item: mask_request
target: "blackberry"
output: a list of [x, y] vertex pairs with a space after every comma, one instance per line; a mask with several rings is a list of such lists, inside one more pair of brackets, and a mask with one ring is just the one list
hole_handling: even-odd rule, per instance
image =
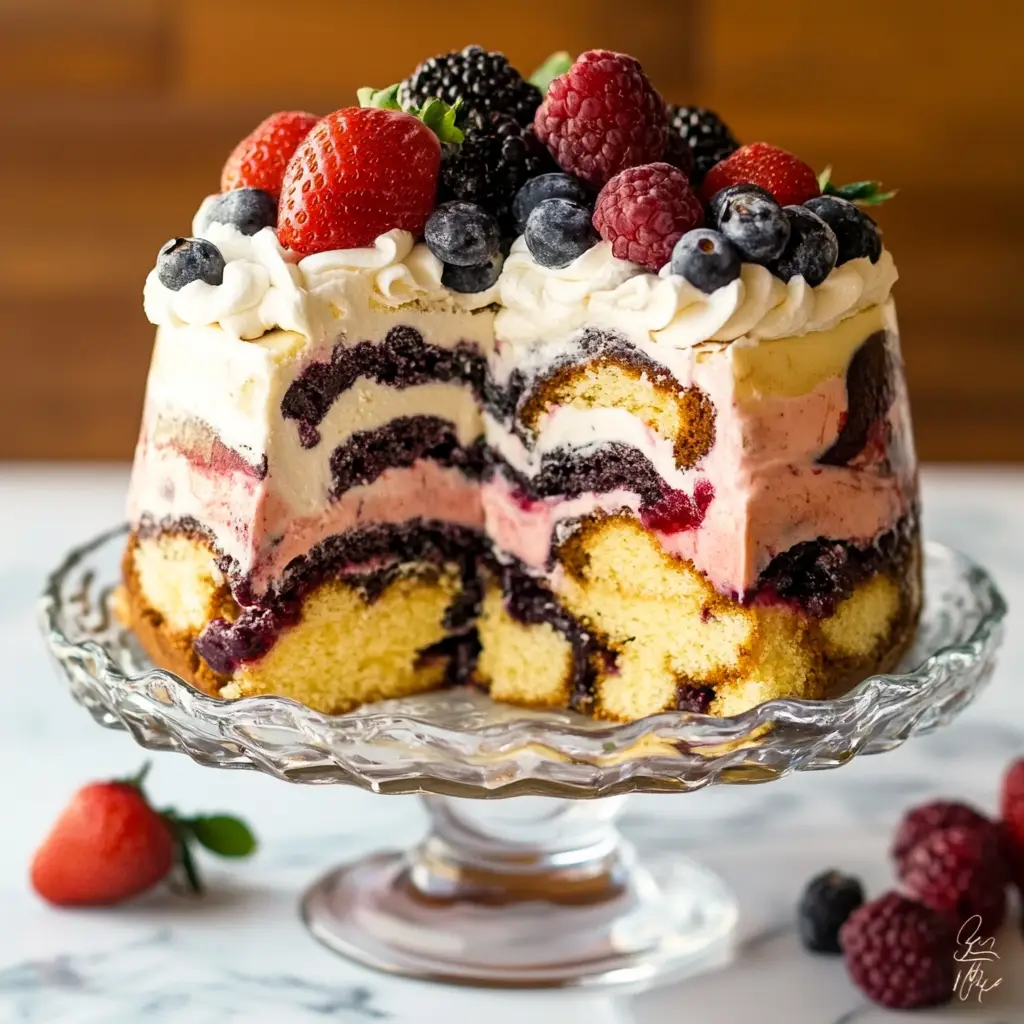
[[839, 939], [840, 930], [850, 916], [864, 901], [863, 888], [858, 880], [835, 871], [829, 871], [813, 879], [805, 889], [798, 907], [797, 916], [801, 939], [804, 947], [813, 952], [838, 954], [842, 952]]
[[493, 112], [508, 114], [523, 126], [530, 124], [542, 98], [539, 90], [521, 77], [501, 52], [489, 52], [478, 46], [468, 46], [462, 50], [432, 57], [420, 64], [410, 77], [400, 83], [398, 98], [403, 108], [422, 106], [432, 96], [452, 105], [461, 98], [464, 113], [488, 115]]
[[669, 110], [670, 140], [669, 152], [673, 151], [675, 145], [672, 138], [681, 138], [688, 146], [692, 155], [691, 181], [698, 185], [709, 169], [739, 148], [739, 143], [728, 128], [715, 113], [705, 108], [670, 105]]
[[548, 151], [536, 138], [531, 128], [523, 128], [512, 116], [493, 112], [490, 116], [472, 115], [464, 130], [464, 141], [459, 145], [446, 147], [441, 169], [440, 201], [456, 199], [474, 203], [497, 217], [504, 231], [510, 234], [512, 227], [511, 205], [516, 194], [526, 181], [542, 173], [557, 170]]

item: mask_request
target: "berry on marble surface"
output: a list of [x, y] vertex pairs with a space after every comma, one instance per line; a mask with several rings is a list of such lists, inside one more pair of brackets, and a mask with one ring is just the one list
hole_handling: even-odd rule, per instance
[[237, 189], [250, 187], [266, 191], [276, 200], [280, 193], [282, 180], [288, 161], [319, 119], [317, 115], [301, 111], [285, 111], [270, 115], [236, 146], [223, 167], [221, 175], [221, 191], [226, 192]]
[[997, 827], [992, 820], [972, 806], [958, 801], [936, 800], [913, 808], [904, 815], [897, 829], [890, 853], [898, 868], [914, 848], [933, 832], [952, 827], [976, 829], [995, 836]]
[[997, 837], [978, 828], [950, 827], [935, 831], [923, 839], [906, 855], [899, 868], [899, 875], [908, 893], [935, 911], [949, 916], [957, 927], [975, 915], [981, 916], [983, 935], [994, 935], [1002, 925], [1006, 912], [1007, 869]]
[[736, 248], [720, 233], [711, 229], [699, 228], [688, 232], [680, 238], [673, 249], [671, 261], [671, 272], [683, 277], [692, 285], [704, 293], [709, 294], [737, 279], [740, 275], [742, 262]]
[[762, 264], [766, 264], [781, 256], [789, 240], [791, 230], [789, 221], [782, 209], [772, 196], [759, 186], [742, 184], [728, 187], [715, 195], [710, 202], [712, 222], [737, 250], [745, 261]]
[[568, 199], [552, 198], [539, 203], [534, 207], [527, 220], [524, 233], [525, 240], [530, 253], [540, 265], [551, 268], [561, 268], [567, 266], [597, 243], [598, 237], [593, 225], [590, 209]]
[[704, 178], [701, 187], [702, 196], [707, 202], [720, 190], [732, 184], [749, 183], [760, 185], [773, 195], [780, 206], [799, 205], [820, 194], [818, 180], [810, 166], [794, 155], [778, 147], [762, 142], [756, 142], [741, 147], [710, 169]]
[[945, 1005], [953, 998], [956, 929], [949, 919], [918, 902], [895, 892], [890, 892], [854, 910], [840, 931], [840, 941], [850, 978], [874, 1002], [892, 1009], [909, 1009]]
[[664, 101], [648, 80], [638, 61], [627, 55], [605, 50], [590, 50], [579, 56], [568, 72], [554, 79], [536, 113], [534, 125], [537, 136], [548, 148], [562, 170], [575, 175], [594, 188], [599, 188], [624, 169], [661, 160], [665, 150], [668, 136], [667, 111]]
[[842, 952], [839, 940], [840, 929], [855, 910], [864, 903], [864, 893], [860, 880], [833, 870], [817, 876], [808, 883], [798, 904], [797, 919], [801, 940], [805, 948], [813, 952], [838, 954]]
[[598, 196], [593, 221], [602, 238], [611, 243], [613, 255], [620, 259], [628, 260], [656, 272], [670, 261], [675, 244], [682, 235], [704, 224], [703, 208], [682, 170], [665, 163], [654, 163], [624, 170], [609, 181]]
[[442, 274], [442, 284], [453, 291], [465, 294], [475, 294], [486, 290], [494, 285], [500, 275], [503, 261], [498, 253], [490, 260], [481, 264], [468, 266], [445, 264]]
[[520, 233], [524, 232], [528, 216], [538, 204], [546, 200], [555, 198], [568, 200], [584, 207], [589, 207], [593, 199], [591, 191], [582, 181], [572, 175], [561, 172], [550, 172], [542, 174], [527, 181], [516, 194], [512, 207], [516, 230]]
[[838, 243], [832, 229], [818, 216], [803, 206], [792, 205], [782, 208], [790, 227], [789, 239], [781, 255], [769, 265], [775, 275], [787, 282], [796, 276], [802, 276], [809, 286], [815, 287], [823, 282], [835, 266], [838, 256]]
[[277, 202], [269, 192], [258, 188], [244, 187], [220, 194], [204, 207], [203, 223], [199, 226], [204, 230], [212, 223], [233, 224], [242, 234], [251, 236], [265, 227], [274, 227], [277, 219]]
[[157, 276], [161, 284], [174, 292], [197, 280], [212, 285], [218, 285], [222, 283], [226, 263], [220, 249], [210, 241], [200, 238], [177, 238], [169, 240], [160, 250], [157, 259]]
[[424, 233], [426, 243], [432, 253], [445, 264], [466, 267], [488, 263], [500, 250], [500, 231], [496, 219], [478, 205], [469, 202], [451, 201], [436, 207], [427, 220]]
[[865, 212], [848, 200], [835, 196], [826, 195], [809, 199], [804, 205], [828, 224], [836, 235], [838, 246], [837, 265], [841, 265], [853, 259], [866, 257], [873, 263], [877, 263], [882, 251], [881, 237], [876, 222]]

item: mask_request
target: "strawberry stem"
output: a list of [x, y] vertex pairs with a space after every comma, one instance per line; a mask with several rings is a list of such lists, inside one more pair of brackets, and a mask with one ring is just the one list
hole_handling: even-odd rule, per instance
[[883, 190], [881, 182], [870, 180], [859, 181], [837, 186], [830, 181], [832, 167], [828, 166], [818, 177], [819, 187], [823, 195], [830, 195], [839, 197], [854, 203], [859, 206], [870, 206], [879, 205], [891, 199], [897, 194], [897, 190]]
[[122, 780], [125, 784], [133, 786], [141, 791], [151, 768], [151, 761], [147, 760], [134, 775], [127, 777]]

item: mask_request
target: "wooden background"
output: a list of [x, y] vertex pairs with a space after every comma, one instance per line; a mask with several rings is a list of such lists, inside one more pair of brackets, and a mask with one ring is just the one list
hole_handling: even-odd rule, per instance
[[958, 0], [854, 5], [802, 0], [770, 5], [756, 0], [512, 0], [504, 4], [388, 0], [379, 4], [310, 0], [292, 6], [277, 0], [0, 0], [0, 458], [119, 458], [131, 455], [152, 333], [141, 311], [141, 284], [163, 239], [186, 231], [200, 198], [217, 187], [220, 166], [236, 140], [273, 109], [306, 108], [323, 113], [352, 102], [357, 85], [384, 85], [405, 75], [424, 56], [473, 42], [504, 50], [526, 73], [553, 49], [616, 48], [636, 55], [668, 100], [710, 104], [746, 142], [764, 139], [795, 150], [818, 169], [831, 162], [838, 180], [878, 177], [902, 192], [879, 216], [902, 275], [898, 296], [921, 454], [930, 460], [1024, 460], [1024, 285], [1021, 281], [1022, 174], [1024, 6], [1005, 0]]

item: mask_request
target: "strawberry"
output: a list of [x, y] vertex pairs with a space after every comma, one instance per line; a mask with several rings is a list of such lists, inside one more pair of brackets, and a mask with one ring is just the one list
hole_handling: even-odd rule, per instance
[[202, 889], [189, 846], [193, 840], [221, 856], [247, 856], [255, 847], [255, 838], [240, 820], [221, 815], [183, 818], [171, 810], [156, 812], [148, 801], [142, 787], [148, 765], [132, 779], [88, 784], [75, 794], [36, 853], [31, 866], [31, 882], [37, 893], [49, 902], [62, 906], [114, 904], [141, 894], [168, 877], [179, 864], [191, 889], [199, 893]]
[[247, 187], [262, 189], [277, 199], [280, 193], [282, 180], [286, 166], [298, 146], [306, 137], [319, 119], [315, 114], [297, 111], [286, 111], [273, 114], [267, 118], [236, 146], [224, 166], [221, 175], [221, 192]]
[[323, 251], [371, 246], [379, 235], [397, 228], [421, 235], [436, 198], [442, 146], [433, 131], [418, 117], [402, 111], [365, 106], [341, 109], [322, 119], [293, 154], [284, 175], [278, 217], [278, 234], [282, 243], [303, 256]]
[[761, 141], [742, 146], [707, 172], [701, 187], [701, 196], [708, 203], [715, 193], [730, 185], [741, 183], [757, 184], [770, 192], [781, 206], [799, 205], [820, 194], [819, 182], [810, 166], [789, 152]]

